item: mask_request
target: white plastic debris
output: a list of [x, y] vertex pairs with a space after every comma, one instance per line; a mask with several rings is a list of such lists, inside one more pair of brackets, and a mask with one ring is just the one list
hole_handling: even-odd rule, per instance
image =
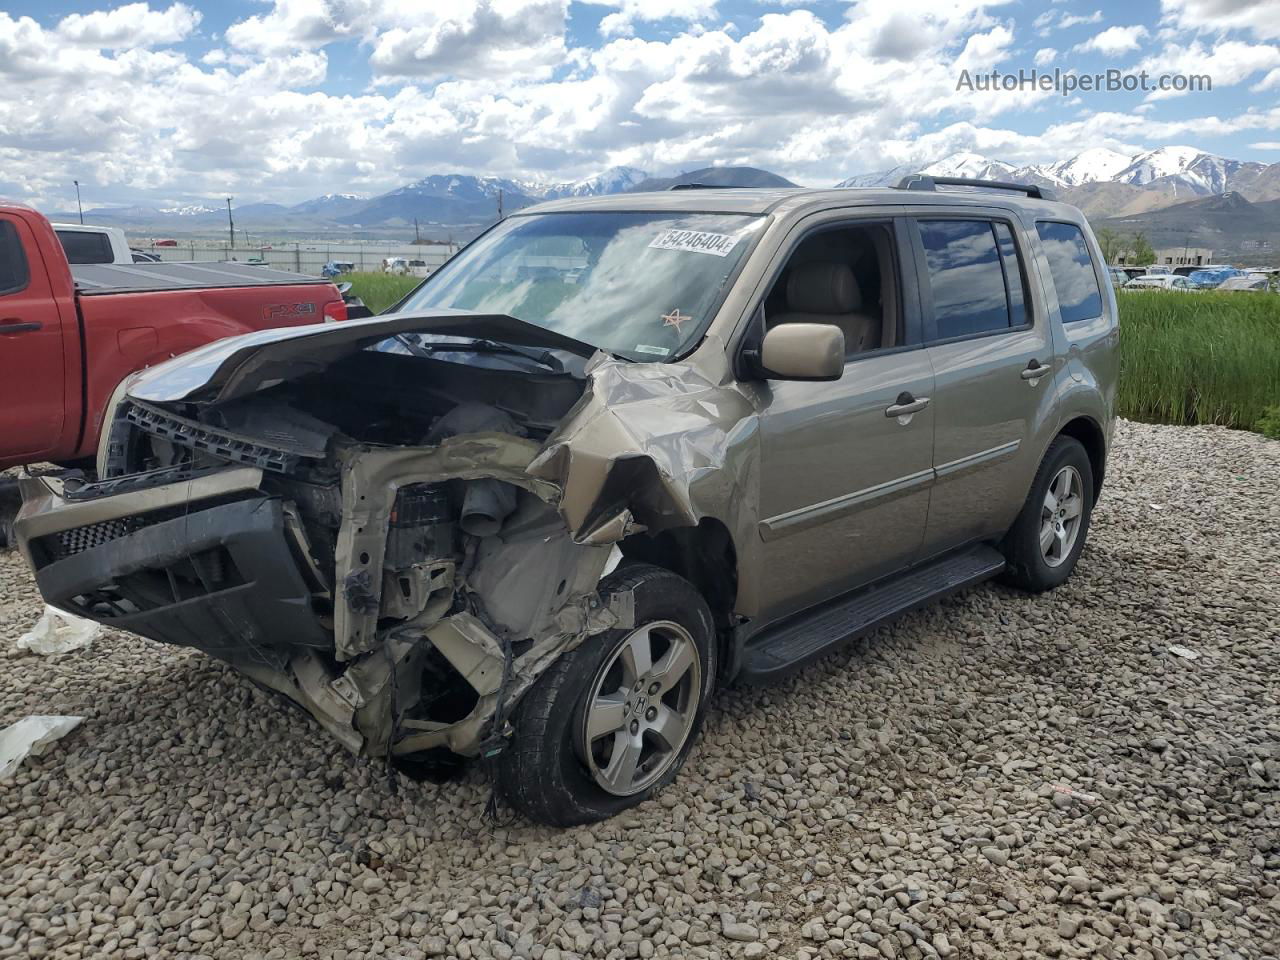
[[27, 756], [41, 756], [48, 745], [58, 740], [77, 727], [85, 719], [80, 716], [28, 716], [0, 731], [0, 781], [12, 775]]
[[1172, 645], [1168, 648], [1168, 652], [1179, 657], [1190, 660], [1195, 660], [1199, 658], [1201, 654], [1189, 648], [1179, 645]]
[[46, 605], [44, 613], [35, 625], [18, 639], [16, 646], [37, 654], [50, 655], [67, 653], [89, 646], [101, 631], [101, 624], [62, 611]]
[[1062, 794], [1074, 800], [1078, 800], [1090, 805], [1095, 805], [1099, 802], [1101, 798], [1097, 796], [1064, 784], [1053, 784], [1052, 788], [1055, 793]]

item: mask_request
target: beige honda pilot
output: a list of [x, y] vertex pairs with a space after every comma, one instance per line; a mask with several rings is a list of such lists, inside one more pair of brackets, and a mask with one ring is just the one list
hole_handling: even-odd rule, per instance
[[691, 749], [718, 684], [776, 678], [913, 607], [995, 576], [1033, 593], [1061, 585], [1080, 558], [1105, 470], [1117, 387], [1117, 309], [1100, 250], [1082, 215], [1034, 186], [911, 177], [894, 190], [687, 189], [543, 203], [498, 222], [383, 316], [340, 324], [265, 331], [214, 343], [121, 383], [108, 412], [95, 474], [27, 477], [16, 531], [44, 596], [54, 606], [157, 641], [199, 648], [295, 702], [347, 749], [407, 766], [486, 756], [499, 793], [531, 818], [556, 825], [594, 821], [635, 805], [671, 781]]

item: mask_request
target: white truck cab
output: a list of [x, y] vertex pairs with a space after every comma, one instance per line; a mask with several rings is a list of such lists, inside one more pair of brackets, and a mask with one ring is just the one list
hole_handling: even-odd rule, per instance
[[52, 223], [54, 230], [71, 264], [130, 264], [135, 261], [123, 230], [108, 226], [65, 223]]

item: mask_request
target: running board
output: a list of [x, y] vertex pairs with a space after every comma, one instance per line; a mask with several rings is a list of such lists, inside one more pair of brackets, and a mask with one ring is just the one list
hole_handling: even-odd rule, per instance
[[1005, 568], [1005, 558], [992, 547], [980, 546], [938, 560], [794, 616], [750, 639], [745, 646], [740, 676], [750, 682], [762, 682], [780, 678], [826, 653], [843, 642], [873, 629], [899, 616], [953, 592], [993, 577]]

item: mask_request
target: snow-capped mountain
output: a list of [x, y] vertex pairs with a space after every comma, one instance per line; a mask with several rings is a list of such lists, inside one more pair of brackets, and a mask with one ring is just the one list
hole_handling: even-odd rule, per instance
[[947, 177], [960, 177], [982, 179], [1007, 180], [1015, 169], [1013, 165], [972, 153], [959, 152], [950, 155], [921, 168], [919, 172], [930, 176]]
[[885, 170], [869, 173], [855, 175], [836, 184], [837, 187], [860, 188], [869, 188], [891, 186], [895, 185], [904, 177], [919, 171], [919, 166], [914, 164], [903, 164]]
[[1092, 148], [1060, 161], [1019, 166], [973, 153], [959, 152], [927, 164], [904, 164], [890, 170], [854, 176], [840, 182], [837, 186], [862, 187], [892, 185], [909, 173], [1029, 182], [1069, 189], [1103, 183], [1123, 184], [1144, 190], [1157, 190], [1172, 197], [1201, 196], [1248, 189], [1269, 168], [1265, 164], [1232, 160], [1208, 154], [1194, 147], [1169, 146], [1131, 156], [1105, 148]]
[[545, 185], [532, 194], [548, 199], [571, 197], [605, 195], [624, 192], [649, 177], [647, 172], [629, 166], [615, 166], [593, 175], [575, 181]]
[[1169, 146], [1138, 155], [1114, 177], [1115, 181], [1141, 186], [1157, 183], [1165, 183], [1175, 187], [1182, 186], [1199, 195], [1220, 194], [1243, 185], [1242, 181], [1255, 179], [1267, 166], [1261, 163], [1232, 160], [1207, 154], [1193, 147], [1181, 146]]
[[189, 204], [187, 205], [178, 205], [158, 208], [158, 212], [162, 214], [181, 216], [183, 217], [196, 216], [219, 212], [217, 208], [198, 204]]
[[1132, 158], [1122, 153], [1105, 148], [1091, 148], [1066, 160], [1048, 164], [1033, 165], [1019, 168], [1013, 172], [1015, 177], [1031, 175], [1037, 176], [1061, 186], [1076, 186], [1087, 183], [1114, 180], [1119, 173], [1131, 163]]

